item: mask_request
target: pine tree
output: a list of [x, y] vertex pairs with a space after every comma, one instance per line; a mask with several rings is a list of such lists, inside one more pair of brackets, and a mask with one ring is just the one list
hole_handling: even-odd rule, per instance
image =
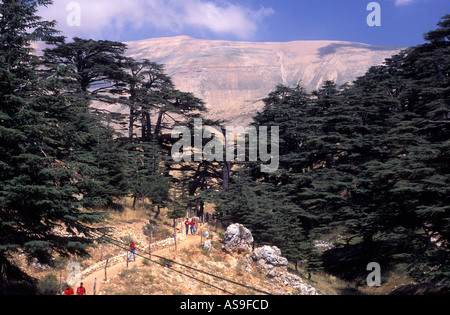
[[83, 166], [79, 170], [80, 175], [85, 179], [80, 183], [79, 188], [83, 193], [84, 207], [111, 205], [115, 200], [128, 194], [127, 178], [123, 161], [126, 157], [126, 152], [120, 140], [120, 134], [116, 131], [122, 122], [123, 115], [99, 109], [98, 102], [109, 103], [117, 102], [117, 91], [121, 86], [121, 81], [124, 76], [123, 56], [126, 46], [120, 42], [85, 40], [75, 37], [72, 43], [61, 42], [56, 47], [44, 49], [45, 67], [42, 71], [43, 78], [49, 78], [53, 83], [52, 93], [56, 96], [60, 96], [66, 98], [65, 107], [61, 108], [62, 114], [58, 118], [65, 136], [65, 144], [61, 159], [68, 160]]
[[[92, 242], [87, 224], [99, 221], [102, 217], [95, 213], [82, 213], [77, 188], [74, 183], [81, 180], [77, 177], [77, 166], [57, 159], [62, 141], [62, 134], [56, 118], [59, 114], [56, 109], [64, 103], [64, 98], [48, 95], [46, 88], [52, 84], [47, 80], [41, 80], [38, 75], [40, 59], [32, 55], [31, 41], [42, 40], [52, 43], [59, 41], [55, 36], [54, 23], [42, 21], [36, 14], [39, 5], [50, 5], [52, 1], [24, 1], [18, 0], [0, 2], [0, 41], [2, 45], [0, 51], [0, 180], [0, 275], [2, 287], [12, 281], [21, 279], [18, 270], [10, 256], [20, 250], [30, 259], [36, 258], [43, 263], [50, 263], [53, 255], [58, 252], [63, 255], [74, 254], [85, 254], [87, 248]], [[68, 232], [64, 236], [56, 232], [56, 228], [61, 228]]]
[[[314, 200], [319, 201], [318, 192], [307, 189], [312, 184], [309, 172], [315, 169], [321, 160], [316, 151], [312, 154], [312, 146], [308, 140], [318, 130], [320, 116], [317, 110], [319, 106], [314, 106], [311, 95], [299, 86], [293, 88], [279, 85], [265, 100], [265, 108], [254, 117], [254, 126], [278, 126], [280, 130], [280, 168], [273, 174], [263, 174], [255, 163], [246, 163], [242, 166], [248, 170], [248, 174], [244, 171], [239, 171], [238, 178], [230, 184], [230, 197], [226, 201], [234, 220], [241, 222], [250, 228], [256, 240], [264, 244], [277, 245], [282, 251], [283, 255], [296, 265], [300, 262], [307, 261], [307, 265], [312, 269], [317, 268], [317, 259], [313, 257], [312, 238], [313, 228], [319, 225], [319, 211], [314, 204]], [[316, 116], [311, 115], [315, 112]]]
[[[450, 210], [448, 203], [450, 177], [449, 160], [448, 156], [450, 135], [449, 128], [450, 108], [449, 89], [450, 57], [449, 26], [450, 16], [446, 14], [438, 24], [439, 28], [426, 34], [424, 38], [430, 42], [409, 49], [403, 59], [402, 72], [399, 76], [404, 83], [405, 88], [399, 93], [402, 105], [406, 109], [399, 119], [405, 128], [400, 129], [397, 137], [402, 140], [402, 180], [398, 182], [394, 191], [396, 200], [400, 200], [404, 208], [410, 209], [409, 224], [406, 228], [413, 226], [415, 231], [420, 232], [409, 236], [411, 246], [402, 254], [413, 258], [411, 269], [416, 277], [421, 280], [447, 281], [449, 274], [449, 224]], [[437, 241], [431, 239], [432, 234]]]
[[[164, 95], [163, 91], [174, 89], [171, 79], [165, 74], [163, 65], [158, 64], [147, 60], [137, 61], [131, 58], [127, 58], [124, 65], [127, 74], [123, 77], [121, 90], [121, 102], [125, 105], [129, 107], [129, 114], [128, 135], [130, 143], [139, 138], [143, 141], [150, 141], [154, 138], [154, 134], [162, 126], [156, 126], [157, 120], [155, 118], [152, 124], [152, 117], [158, 105], [164, 102]], [[140, 126], [141, 130], [140, 138], [134, 128]], [[160, 120], [159, 124], [163, 123]]]
[[[126, 73], [121, 82], [121, 95], [120, 102], [129, 108], [128, 123], [128, 150], [130, 165], [129, 173], [132, 191], [136, 203], [137, 198], [150, 197], [153, 203], [159, 209], [167, 198], [166, 187], [168, 182], [173, 182], [169, 170], [174, 167], [170, 157], [172, 142], [165, 133], [174, 126], [184, 124], [194, 117], [199, 117], [200, 113], [205, 111], [205, 106], [203, 102], [192, 94], [176, 90], [170, 77], [165, 74], [163, 66], [148, 60], [137, 61], [131, 58], [127, 58], [124, 64]], [[155, 172], [155, 160], [159, 161], [160, 170]]]
[[[448, 95], [448, 66], [450, 62], [448, 58], [449, 47], [446, 27], [449, 18], [444, 16], [444, 21], [439, 23], [440, 28], [427, 34], [425, 38], [432, 42], [410, 48], [387, 60], [384, 65], [372, 68], [365, 76], [357, 80], [349, 91], [348, 98], [356, 104], [366, 104], [368, 134], [363, 135], [366, 149], [360, 153], [359, 165], [349, 199], [352, 209], [357, 209], [345, 223], [354, 223], [353, 230], [361, 235], [369, 246], [377, 233], [377, 240], [386, 240], [392, 258], [409, 263], [413, 275], [421, 280], [442, 281], [448, 277], [448, 254], [445, 254], [448, 247], [448, 192], [449, 174], [447, 153], [449, 136], [448, 127], [449, 108]], [[439, 245], [431, 240], [433, 233], [439, 240]]]
[[123, 69], [125, 60], [124, 53], [126, 49], [126, 45], [122, 43], [103, 40], [88, 40], [75, 37], [72, 42], [66, 43], [65, 41], [52, 48], [45, 49], [44, 52], [47, 66], [52, 71], [58, 70], [59, 72], [64, 73], [65, 84], [67, 93], [72, 94], [82, 94], [89, 95], [91, 99], [107, 102], [110, 101], [115, 102], [115, 100], [111, 100], [111, 94], [121, 87], [121, 81], [124, 75]]

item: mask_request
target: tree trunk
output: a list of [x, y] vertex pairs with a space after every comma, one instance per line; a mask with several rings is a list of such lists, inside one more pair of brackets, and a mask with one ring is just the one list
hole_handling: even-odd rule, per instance
[[188, 204], [186, 208], [186, 215], [188, 218], [193, 216], [192, 206], [193, 206], [191, 202], [188, 202]]
[[129, 99], [131, 104], [130, 107], [129, 127], [129, 140], [131, 144], [133, 142], [134, 134], [134, 125], [135, 119], [136, 109], [134, 104], [136, 103], [136, 88], [134, 83], [130, 83], [130, 95]]
[[157, 207], [157, 211], [155, 215], [154, 214], [154, 219], [157, 219], [159, 216], [161, 207], [158, 203]]
[[144, 113], [146, 120], [146, 126], [147, 136], [147, 140], [150, 141], [152, 140], [152, 135], [151, 122], [151, 118], [149, 113], [148, 112], [144, 112]]
[[158, 115], [158, 118], [155, 126], [155, 130], [154, 134], [157, 140], [159, 140], [160, 133], [162, 129], [162, 123], [163, 117], [165, 113], [163, 110], [161, 110]]
[[147, 128], [145, 113], [142, 113], [141, 120], [141, 136], [142, 140], [146, 139], [146, 133], [147, 135], [146, 126]]
[[137, 199], [137, 195], [135, 194], [134, 193], [133, 200], [133, 204], [132, 207], [134, 211], [136, 208]]
[[135, 109], [134, 111], [134, 106], [130, 106], [130, 110], [129, 125], [129, 142], [131, 143], [133, 142], [134, 134], [134, 115]]
[[224, 192], [228, 191], [230, 178], [231, 166], [231, 162], [226, 161], [224, 162], [223, 171], [223, 176], [222, 191]]
[[200, 217], [203, 217], [204, 213], [204, 201], [200, 201], [200, 207], [199, 211], [197, 215]]

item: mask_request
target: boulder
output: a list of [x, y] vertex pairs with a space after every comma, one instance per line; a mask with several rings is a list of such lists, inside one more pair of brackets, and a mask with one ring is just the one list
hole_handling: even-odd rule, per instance
[[225, 233], [224, 240], [224, 244], [223, 249], [228, 252], [232, 253], [233, 252], [241, 253], [249, 251], [252, 251], [252, 248], [254, 240], [252, 235], [250, 231], [241, 224], [231, 224], [227, 229]]
[[263, 273], [269, 278], [277, 278], [283, 272], [287, 271], [288, 260], [281, 256], [281, 250], [275, 246], [266, 246], [268, 245], [255, 249], [251, 257], [256, 264], [257, 269], [262, 273]]
[[281, 250], [275, 246], [263, 246], [263, 247], [256, 249], [253, 254], [252, 257], [254, 261], [259, 263], [264, 268], [271, 270], [275, 267], [286, 267], [288, 264], [288, 260], [281, 256]]
[[304, 283], [302, 279], [299, 276], [289, 273], [287, 269], [288, 261], [286, 258], [282, 257], [280, 249], [274, 246], [265, 246], [255, 249], [251, 257], [255, 263], [258, 270], [266, 275], [266, 277], [279, 284], [297, 289], [300, 295], [318, 295], [315, 289], [309, 285]]
[[[312, 287], [304, 282], [299, 276], [289, 273], [287, 268], [288, 264], [288, 260], [281, 256], [281, 250], [275, 246], [263, 246], [252, 251], [254, 239], [250, 231], [241, 224], [232, 224], [227, 229], [225, 233], [223, 249], [229, 253], [249, 253], [240, 258], [244, 269], [247, 273], [252, 271], [252, 266], [265, 275], [269, 281], [277, 285], [296, 289], [299, 295], [317, 295], [316, 290]], [[284, 292], [281, 288], [280, 294]]]
[[203, 247], [206, 251], [210, 252], [212, 248], [212, 245], [210, 240], [206, 240], [208, 241], [205, 241]]

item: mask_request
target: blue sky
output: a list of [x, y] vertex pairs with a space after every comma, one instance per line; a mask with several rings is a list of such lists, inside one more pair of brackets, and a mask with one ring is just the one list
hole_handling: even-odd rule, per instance
[[87, 38], [127, 41], [151, 38], [184, 35], [205, 39], [241, 40], [246, 41], [260, 41], [331, 40], [361, 42], [370, 44], [407, 47], [423, 43], [423, 34], [435, 28], [441, 17], [450, 13], [450, 0], [377, 0], [381, 8], [381, 26], [368, 27], [366, 20], [371, 11], [367, 11], [367, 5], [373, 0], [148, 0], [55, 0], [55, 5], [40, 10], [40, 15], [47, 19], [54, 19], [58, 21], [58, 28], [68, 37], [77, 36]]

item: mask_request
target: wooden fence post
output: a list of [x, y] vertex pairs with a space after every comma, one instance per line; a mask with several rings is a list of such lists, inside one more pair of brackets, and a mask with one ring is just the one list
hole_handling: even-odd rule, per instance
[[107, 270], [109, 259], [109, 257], [106, 261], [105, 266], [105, 283], [107, 280]]
[[97, 278], [95, 277], [94, 285], [93, 290], [93, 295], [96, 295], [96, 288], [97, 282]]
[[153, 231], [150, 232], [150, 236], [149, 251], [149, 257], [151, 261], [151, 247], [153, 235]]
[[173, 224], [174, 228], [174, 239], [175, 251], [177, 251], [177, 239], [176, 226], [176, 222], [174, 218], [174, 226]]
[[60, 294], [63, 290], [62, 281], [62, 271], [60, 271], [60, 281], [59, 288]]

